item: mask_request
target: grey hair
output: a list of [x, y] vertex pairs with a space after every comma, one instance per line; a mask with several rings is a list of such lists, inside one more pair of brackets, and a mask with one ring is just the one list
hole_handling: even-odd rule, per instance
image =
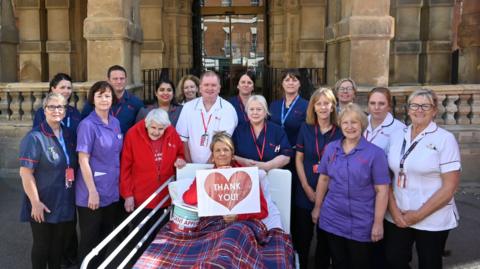
[[67, 105], [67, 99], [62, 95], [58, 93], [48, 93], [44, 99], [42, 104], [44, 109], [45, 109], [48, 104], [49, 101], [52, 100], [57, 100], [63, 103], [63, 105]]
[[267, 102], [264, 96], [260, 95], [254, 95], [250, 96], [245, 105], [245, 112], [247, 112], [251, 102], [255, 101], [259, 102], [266, 112], [266, 117], [270, 115], [270, 111], [269, 113]]
[[338, 119], [338, 126], [341, 126], [341, 123], [344, 117], [348, 115], [352, 114], [360, 121], [362, 130], [362, 134], [365, 131], [368, 126], [368, 119], [364, 112], [359, 105], [358, 105], [354, 103], [350, 103], [345, 106], [342, 109], [339, 114]]
[[168, 116], [168, 113], [162, 109], [158, 108], [150, 111], [147, 115], [145, 119], [145, 123], [146, 127], [149, 127], [151, 125], [153, 121], [157, 123], [158, 124], [164, 125], [164, 127], [171, 125], [171, 123]]
[[338, 94], [339, 89], [341, 84], [345, 82], [350, 82], [354, 91], [355, 95], [357, 94], [357, 86], [355, 82], [352, 78], [340, 78], [336, 83], [334, 87], [335, 94]]
[[429, 100], [430, 102], [434, 107], [435, 108], [437, 108], [438, 104], [438, 98], [436, 94], [433, 90], [426, 88], [421, 89], [415, 90], [413, 93], [412, 92], [408, 98], [407, 104], [410, 104], [413, 99], [418, 96], [422, 96]]

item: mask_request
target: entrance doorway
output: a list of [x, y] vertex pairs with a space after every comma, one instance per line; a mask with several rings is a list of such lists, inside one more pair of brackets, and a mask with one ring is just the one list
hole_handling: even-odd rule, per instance
[[201, 64], [203, 70], [215, 70], [221, 77], [222, 88], [221, 95], [226, 97], [237, 94], [236, 89], [237, 77], [242, 73], [248, 70], [254, 72], [256, 76], [255, 86], [257, 91], [261, 91], [263, 86], [262, 76], [266, 58], [265, 11], [264, 1], [236, 0], [238, 1], [211, 1], [205, 0], [200, 2], [200, 20], [201, 42], [193, 43], [196, 47], [200, 46]]

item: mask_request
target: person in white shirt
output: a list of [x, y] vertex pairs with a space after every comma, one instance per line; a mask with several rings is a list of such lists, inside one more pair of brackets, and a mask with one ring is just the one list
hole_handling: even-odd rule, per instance
[[201, 96], [185, 104], [179, 117], [176, 128], [184, 144], [186, 161], [196, 163], [206, 163], [210, 161], [211, 152], [210, 147], [211, 139], [216, 132], [225, 131], [231, 136], [238, 122], [237, 114], [233, 106], [227, 101], [219, 96], [221, 86], [219, 77], [214, 71], [207, 71], [200, 77], [200, 90]]
[[388, 88], [380, 87], [376, 87], [371, 90], [368, 95], [368, 101], [367, 105], [369, 114], [368, 119], [368, 125], [363, 134], [366, 140], [382, 148], [387, 154], [390, 141], [390, 137], [396, 132], [401, 131], [406, 127], [405, 124], [394, 118], [390, 112], [392, 107], [391, 94]]
[[419, 268], [442, 268], [442, 256], [445, 241], [449, 231], [458, 225], [458, 214], [454, 200], [454, 194], [459, 184], [461, 167], [459, 147], [453, 134], [439, 127], [434, 121], [437, 111], [438, 99], [435, 93], [428, 89], [421, 89], [412, 93], [408, 100], [408, 115], [413, 123], [403, 132], [396, 132], [392, 137], [388, 155], [389, 166], [394, 174], [389, 201], [389, 212], [386, 216], [385, 233], [385, 246], [388, 268], [410, 268], [410, 263], [412, 256], [412, 247], [414, 243], [417, 251]]

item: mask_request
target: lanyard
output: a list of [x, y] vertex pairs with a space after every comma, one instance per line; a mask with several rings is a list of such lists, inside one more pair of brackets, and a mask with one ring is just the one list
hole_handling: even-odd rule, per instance
[[326, 147], [329, 142], [335, 133], [336, 129], [335, 125], [332, 126], [331, 132], [328, 138], [328, 139], [322, 148], [321, 153], [319, 149], [318, 134], [318, 126], [316, 123], [315, 128], [315, 136], [316, 150], [318, 158], [318, 161], [320, 161]]
[[238, 98], [239, 106], [245, 120], [245, 121], [249, 121], [246, 113], [245, 110], [244, 106], [240, 97], [241, 96], [237, 96]]
[[264, 137], [261, 152], [259, 148], [259, 147], [256, 142], [256, 139], [252, 125], [250, 125], [250, 127], [252, 138], [258, 154], [260, 161], [263, 161], [264, 152], [266, 143], [267, 129], [267, 124], [265, 121], [264, 126]]
[[212, 115], [211, 113], [208, 119], [208, 121], [206, 124], [205, 121], [203, 111], [201, 111], [201, 114], [204, 131], [204, 134], [207, 134], [208, 128], [208, 126], [210, 122]]
[[[118, 106], [118, 107], [114, 113], [113, 108], [112, 106], [111, 112], [113, 116], [117, 117], [117, 115], [121, 112], [122, 108], [122, 104], [125, 102], [124, 97], [123, 95], [122, 97], [118, 102], [116, 105]], [[124, 96], [126, 93], [125, 91]]]
[[406, 140], [404, 138], [401, 150], [401, 153], [402, 157], [400, 161], [400, 171], [403, 172], [404, 164], [405, 161], [408, 156], [413, 150], [416, 146], [423, 138], [423, 137], [413, 143], [408, 149], [405, 153], [406, 144]]
[[61, 129], [60, 130], [60, 134], [58, 138], [58, 140], [61, 146], [64, 153], [66, 159], [67, 167], [71, 166], [70, 165], [70, 161], [68, 153], [66, 148], [66, 144], [64, 139], [63, 137], [63, 133]]
[[293, 102], [291, 104], [289, 108], [285, 114], [285, 97], [282, 101], [281, 118], [281, 126], [284, 127], [284, 122], [285, 124], [286, 119], [293, 108], [295, 104], [299, 98], [301, 96], [297, 95]]

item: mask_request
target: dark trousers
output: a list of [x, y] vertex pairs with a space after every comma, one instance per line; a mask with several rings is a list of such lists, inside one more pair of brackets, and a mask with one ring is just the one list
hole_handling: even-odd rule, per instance
[[323, 268], [328, 269], [330, 264], [330, 252], [328, 244], [326, 232], [318, 228], [312, 221], [311, 210], [297, 207], [295, 211], [295, 217], [297, 224], [292, 235], [294, 246], [299, 255], [300, 263], [300, 268], [309, 268], [309, 252], [314, 233], [314, 229], [316, 229], [317, 244], [315, 248], [315, 264], [314, 268], [323, 269]]
[[78, 253], [78, 240], [76, 227], [77, 223], [77, 218], [75, 217], [74, 221], [70, 222], [70, 223], [67, 228], [65, 241], [64, 243], [63, 260], [71, 264], [76, 262]]
[[[120, 216], [119, 218], [120, 211], [118, 201], [105, 207], [101, 207], [96, 210], [92, 210], [87, 207], [77, 207], [79, 219], [80, 235], [79, 256], [82, 261], [89, 252], [105, 238], [108, 234], [112, 232], [115, 227], [119, 222]], [[102, 255], [101, 255], [91, 261], [89, 268], [94, 268], [102, 259]]]
[[443, 265], [442, 262], [442, 256], [444, 248], [444, 243], [448, 235], [448, 231], [437, 231], [433, 232], [429, 231], [424, 231], [411, 228], [400, 228], [388, 221], [385, 221], [385, 245], [386, 257], [389, 268], [399, 269], [410, 268], [410, 262], [412, 258], [412, 249], [414, 242], [416, 247], [418, 258], [418, 269], [441, 269]]
[[60, 268], [66, 232], [71, 222], [64, 222], [55, 224], [49, 223], [44, 223], [30, 222], [32, 232], [33, 242], [31, 253], [32, 269], [44, 269], [48, 267], [50, 269], [58, 269]]
[[335, 235], [331, 233], [327, 233], [328, 241], [332, 257], [333, 265], [333, 269], [361, 269], [372, 268], [373, 262], [372, 264], [373, 244], [370, 242], [361, 242], [349, 239]]

